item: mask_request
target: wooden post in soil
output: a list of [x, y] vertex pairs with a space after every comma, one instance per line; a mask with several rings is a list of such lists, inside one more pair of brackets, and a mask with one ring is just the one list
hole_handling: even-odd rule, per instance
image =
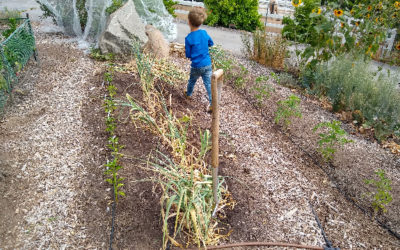
[[218, 178], [219, 156], [219, 105], [221, 93], [223, 78], [223, 71], [224, 70], [220, 69], [213, 73], [212, 78], [211, 86], [212, 94], [212, 153], [212, 162], [213, 194], [214, 202], [215, 208], [214, 206], [213, 216], [215, 216], [217, 210], [218, 204]]

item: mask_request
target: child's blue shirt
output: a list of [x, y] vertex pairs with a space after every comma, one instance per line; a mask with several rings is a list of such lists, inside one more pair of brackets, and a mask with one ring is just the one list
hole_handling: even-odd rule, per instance
[[209, 47], [214, 45], [212, 40], [205, 30], [199, 29], [188, 34], [185, 39], [185, 47], [186, 57], [191, 59], [192, 63], [191, 66], [194, 68], [198, 68], [211, 65], [211, 59], [209, 53]]

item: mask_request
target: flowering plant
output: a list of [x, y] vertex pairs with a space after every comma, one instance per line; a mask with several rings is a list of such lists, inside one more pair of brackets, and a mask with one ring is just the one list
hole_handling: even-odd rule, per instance
[[[334, 1], [329, 2], [326, 6], [321, 6], [320, 1], [310, 0], [304, 0], [304, 5], [296, 6], [294, 19], [285, 18], [284, 23], [283, 36], [294, 41], [305, 43], [309, 45], [303, 52], [298, 52], [301, 57], [303, 63], [314, 66], [321, 61], [327, 61], [333, 56], [339, 56], [345, 53], [350, 53], [356, 55], [362, 54], [366, 58], [374, 56], [378, 52], [380, 45], [387, 39], [388, 29], [399, 28], [400, 18], [400, 1], [390, 0], [385, 1], [375, 0], [359, 0], [353, 1], [345, 0], [341, 5]], [[398, 43], [395, 48], [400, 47]]]

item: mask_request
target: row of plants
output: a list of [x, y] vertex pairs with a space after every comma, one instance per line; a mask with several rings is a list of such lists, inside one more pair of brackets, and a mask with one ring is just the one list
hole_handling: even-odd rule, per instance
[[[160, 197], [163, 239], [163, 249], [168, 248], [171, 242], [174, 246], [183, 247], [194, 243], [198, 247], [216, 244], [224, 236], [219, 234], [218, 219], [211, 216], [214, 210], [211, 169], [205, 160], [206, 156], [211, 148], [210, 142], [211, 136], [209, 130], [199, 131], [200, 145], [194, 145], [188, 141], [190, 135], [194, 134], [192, 130], [192, 125], [193, 116], [189, 113], [183, 114], [177, 117], [171, 108], [171, 98], [168, 102], [163, 95], [168, 94], [163, 84], [168, 84], [170, 88], [183, 79], [182, 71], [166, 64], [173, 65], [141, 52], [140, 46], [136, 44], [134, 49], [135, 59], [135, 66], [129, 65], [123, 69], [139, 73], [140, 82], [143, 95], [141, 100], [134, 99], [130, 94], [126, 96], [127, 102], [120, 104], [130, 109], [130, 117], [136, 128], [146, 130], [159, 137], [166, 151], [153, 153], [148, 159], [142, 159], [144, 170], [153, 172], [154, 176], [142, 181], [151, 181], [161, 189], [162, 193]], [[223, 210], [233, 205], [223, 177], [219, 177], [218, 195], [220, 202], [218, 208], [219, 214], [223, 215]]]
[[[214, 68], [223, 68], [227, 75], [227, 81], [240, 91], [244, 91], [255, 99], [255, 104], [259, 107], [263, 107], [263, 102], [270, 97], [273, 92], [275, 91], [273, 87], [268, 84], [268, 80], [271, 78], [279, 84], [285, 85], [286, 83], [296, 84], [296, 79], [290, 77], [286, 74], [282, 74], [278, 75], [272, 72], [270, 76], [260, 76], [254, 79], [254, 83], [250, 83], [251, 79], [248, 75], [243, 76], [242, 71], [237, 71], [237, 68], [244, 67], [232, 59], [218, 47], [211, 50]], [[317, 142], [317, 148], [321, 155], [324, 161], [331, 161], [336, 151], [344, 145], [353, 141], [346, 138], [347, 134], [341, 127], [341, 121], [335, 121], [328, 122], [322, 122], [314, 126], [311, 131], [318, 133], [319, 139]], [[365, 196], [371, 198], [371, 205], [376, 213], [380, 211], [386, 212], [386, 207], [392, 199], [390, 192], [391, 190], [391, 182], [386, 176], [384, 170], [378, 169], [375, 173], [378, 179], [365, 180], [366, 184], [372, 185], [374, 191], [365, 194]], [[287, 98], [277, 102], [277, 110], [275, 111], [274, 122], [279, 125], [282, 125], [283, 129], [287, 130], [293, 119], [302, 117], [300, 105], [301, 101], [299, 97], [295, 95], [291, 95]], [[245, 78], [238, 84], [237, 79]], [[342, 65], [344, 69], [350, 65]], [[359, 66], [364, 68], [366, 72], [365, 65]], [[362, 77], [360, 82], [364, 80]], [[368, 74], [366, 77], [370, 77]]]
[[126, 195], [122, 189], [124, 185], [123, 182], [124, 178], [119, 177], [118, 172], [123, 168], [120, 162], [122, 155], [121, 151], [124, 147], [119, 142], [119, 138], [116, 133], [116, 129], [117, 123], [115, 116], [115, 112], [117, 108], [115, 97], [117, 93], [117, 89], [113, 83], [113, 77], [115, 69], [114, 69], [113, 65], [109, 65], [106, 72], [104, 74], [104, 82], [105, 82], [108, 94], [106, 98], [105, 97], [104, 107], [106, 115], [106, 133], [107, 131], [109, 136], [108, 139], [107, 148], [109, 149], [111, 158], [107, 160], [105, 173], [107, 182], [112, 185], [115, 202], [118, 202], [118, 198]]

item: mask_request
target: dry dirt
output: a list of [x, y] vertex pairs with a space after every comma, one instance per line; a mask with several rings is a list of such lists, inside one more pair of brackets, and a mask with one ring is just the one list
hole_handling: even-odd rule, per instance
[[[103, 102], [106, 92], [102, 78], [103, 66], [89, 59], [71, 44], [65, 44], [61, 35], [37, 33], [40, 64], [31, 62], [22, 74], [19, 85], [13, 93], [14, 97], [0, 124], [0, 190], [3, 195], [0, 205], [0, 249], [35, 249], [39, 248], [76, 249], [108, 249], [111, 218], [111, 188], [104, 180], [104, 165], [109, 154], [106, 149], [107, 135], [105, 131]], [[224, 243], [251, 241], [276, 241], [321, 246], [325, 243], [310, 206], [312, 204], [333, 246], [342, 248], [400, 249], [400, 241], [378, 225], [339, 192], [335, 185], [339, 185], [365, 208], [369, 205], [359, 197], [368, 189], [362, 182], [364, 178], [371, 178], [376, 167], [383, 168], [392, 180], [393, 200], [385, 217], [393, 228], [399, 232], [399, 158], [382, 149], [377, 143], [369, 141], [357, 135], [350, 136], [355, 142], [338, 152], [331, 166], [322, 164], [320, 157], [315, 153], [316, 137], [310, 130], [316, 123], [336, 118], [311, 98], [302, 97], [303, 118], [295, 121], [286, 132], [272, 122], [277, 102], [294, 92], [271, 81], [276, 91], [264, 104], [264, 109], [256, 108], [250, 92], [234, 90], [228, 82], [224, 85], [221, 106], [221, 174], [227, 177], [229, 189], [238, 204], [220, 224], [233, 233]], [[162, 239], [159, 198], [160, 191], [148, 182], [136, 182], [150, 175], [139, 168], [142, 159], [155, 150], [163, 150], [157, 138], [147, 132], [136, 129], [128, 119], [127, 110], [119, 109], [117, 131], [121, 144], [125, 145], [121, 176], [126, 178], [124, 182], [127, 196], [117, 204], [115, 235], [113, 245], [114, 249], [160, 249]], [[211, 116], [205, 112], [207, 102], [202, 84], [198, 82], [192, 100], [184, 99], [185, 84], [166, 87], [166, 95], [171, 95], [172, 110], [180, 116], [189, 110], [195, 117], [192, 126], [193, 131], [210, 128]], [[116, 73], [114, 83], [118, 89], [118, 99], [123, 101], [126, 92], [140, 100], [141, 92], [137, 75], [129, 73]], [[253, 77], [270, 74], [268, 69], [242, 61], [248, 66]], [[188, 72], [189, 62], [174, 58], [175, 63]], [[332, 182], [328, 176], [318, 165], [330, 172], [338, 182]], [[246, 84], [252, 85], [253, 79]]]

